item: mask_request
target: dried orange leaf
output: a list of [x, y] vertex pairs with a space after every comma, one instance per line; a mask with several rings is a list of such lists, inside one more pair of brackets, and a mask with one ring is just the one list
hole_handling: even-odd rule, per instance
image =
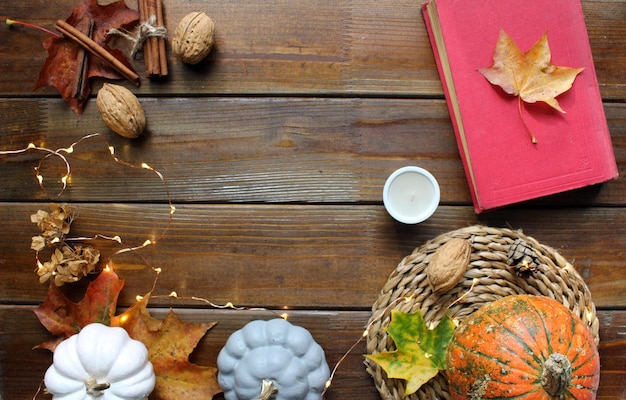
[[156, 376], [156, 384], [153, 394], [160, 399], [164, 400], [185, 399], [193, 400], [200, 399], [210, 399], [221, 390], [217, 382], [217, 368], [209, 366], [202, 366], [194, 364], [189, 361], [189, 356], [193, 351], [198, 342], [216, 323], [204, 323], [198, 324], [186, 322], [179, 319], [174, 312], [170, 311], [163, 321], [158, 320], [151, 316], [147, 308], [149, 296], [147, 296], [123, 313], [111, 319], [111, 326], [120, 326], [126, 329], [131, 337], [144, 343], [148, 349], [150, 360], [153, 364]]
[[522, 52], [510, 36], [501, 29], [499, 39], [497, 43], [493, 58], [493, 65], [479, 70], [492, 84], [500, 86], [508, 93], [520, 97], [524, 102], [533, 103], [541, 100], [561, 112], [564, 112], [558, 103], [555, 97], [570, 89], [576, 77], [583, 69], [551, 65], [551, 54], [546, 33], [536, 42], [528, 52]]
[[[560, 112], [565, 113], [555, 98], [570, 89], [576, 77], [585, 68], [575, 68], [551, 65], [551, 54], [546, 33], [526, 52], [522, 52], [511, 37], [501, 30], [493, 57], [493, 63], [490, 67], [478, 69], [491, 84], [499, 86], [507, 93], [515, 96], [527, 103], [544, 102]], [[531, 133], [532, 140], [536, 142], [533, 134]], [[521, 116], [521, 102], [519, 106]]]

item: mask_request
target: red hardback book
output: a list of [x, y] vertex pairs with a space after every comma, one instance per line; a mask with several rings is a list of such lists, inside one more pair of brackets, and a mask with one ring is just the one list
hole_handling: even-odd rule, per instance
[[[487, 210], [606, 181], [617, 177], [618, 173], [599, 88], [580, 0], [431, 0], [423, 5], [424, 18], [435, 56], [476, 212]], [[500, 87], [492, 85], [477, 69], [492, 66], [494, 50], [501, 30], [505, 31], [525, 53], [547, 31], [552, 65], [584, 69], [576, 78], [570, 90], [556, 97], [565, 114], [561, 113], [542, 102], [523, 105], [524, 121], [520, 116], [517, 97], [505, 93]], [[532, 143], [524, 120], [537, 139], [537, 143]]]

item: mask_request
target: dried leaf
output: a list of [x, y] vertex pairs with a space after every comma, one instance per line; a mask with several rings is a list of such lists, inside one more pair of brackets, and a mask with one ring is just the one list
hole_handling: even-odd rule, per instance
[[546, 33], [526, 52], [522, 52], [510, 36], [501, 29], [494, 53], [492, 67], [478, 69], [489, 82], [500, 87], [507, 93], [518, 97], [518, 101], [523, 101], [527, 103], [544, 102], [560, 112], [565, 113], [555, 98], [570, 89], [576, 77], [585, 68], [575, 68], [551, 65], [551, 54]]
[[216, 323], [207, 323], [197, 324], [185, 322], [179, 319], [171, 310], [162, 322], [152, 317], [147, 309], [147, 305], [149, 296], [147, 296], [123, 313], [112, 319], [111, 325], [124, 327], [131, 337], [144, 343], [148, 348], [150, 360], [153, 364], [156, 376], [156, 384], [153, 394], [161, 400], [193, 399], [209, 399], [221, 391], [217, 382], [217, 371], [216, 367], [201, 366], [191, 363], [189, 357], [199, 341]]
[[111, 270], [105, 269], [95, 280], [90, 283], [83, 298], [77, 303], [71, 301], [65, 295], [53, 282], [50, 283], [48, 294], [44, 302], [38, 307], [34, 311], [42, 325], [52, 334], [58, 337], [36, 347], [53, 350], [60, 341], [75, 334], [83, 327], [90, 323], [97, 322], [109, 325], [112, 317], [115, 313], [118, 296], [124, 285], [124, 281], [119, 279], [116, 273]]
[[407, 383], [405, 391], [406, 396], [416, 392], [421, 386], [446, 368], [446, 351], [455, 329], [455, 325], [446, 315], [433, 330], [427, 326], [420, 312], [412, 313], [404, 313], [397, 310], [392, 310], [391, 321], [387, 329], [388, 333], [395, 343], [397, 350], [389, 352], [385, 352], [365, 356], [380, 365], [390, 378], [404, 379]]
[[41, 324], [56, 337], [35, 347], [53, 351], [61, 341], [73, 335], [89, 323], [98, 322], [112, 326], [120, 326], [126, 329], [131, 337], [142, 342], [148, 348], [150, 361], [153, 365], [157, 380], [153, 394], [161, 400], [186, 399], [209, 399], [221, 391], [217, 382], [217, 368], [209, 366], [202, 366], [191, 363], [188, 358], [198, 343], [215, 323], [197, 324], [181, 321], [172, 310], [163, 321], [152, 317], [147, 308], [149, 295], [119, 315], [115, 316], [118, 297], [124, 283], [111, 269], [105, 269], [94, 281], [90, 282], [83, 299], [76, 303], [69, 300], [54, 283], [50, 284], [48, 295], [44, 302], [34, 310]]
[[[49, 38], [44, 43], [44, 47], [48, 52], [48, 56], [36, 83], [35, 89], [47, 86], [54, 86], [64, 99], [77, 114], [81, 114], [89, 92], [89, 85], [82, 99], [75, 98], [76, 83], [80, 76], [80, 66], [78, 61], [79, 47], [75, 44], [63, 38]], [[127, 29], [138, 22], [138, 12], [128, 8], [123, 0], [102, 6], [98, 4], [97, 0], [87, 0], [75, 7], [66, 22], [80, 30], [84, 21], [91, 20], [95, 22], [94, 30], [92, 39], [108, 50], [118, 59], [130, 68], [133, 69], [121, 50], [109, 48], [106, 44], [106, 32], [112, 28]], [[87, 78], [100, 77], [110, 79], [123, 79], [123, 76], [96, 57], [89, 53]]]

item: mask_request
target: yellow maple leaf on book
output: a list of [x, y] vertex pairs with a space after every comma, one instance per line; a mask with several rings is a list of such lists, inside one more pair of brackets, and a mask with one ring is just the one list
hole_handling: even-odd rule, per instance
[[522, 52], [513, 39], [502, 29], [493, 56], [493, 63], [490, 67], [478, 69], [491, 84], [499, 86], [507, 93], [518, 97], [518, 109], [523, 122], [530, 134], [532, 142], [536, 143], [536, 139], [524, 120], [522, 113], [522, 102], [532, 103], [542, 101], [559, 111], [565, 114], [555, 97], [570, 89], [576, 77], [585, 68], [574, 68], [563, 66], [556, 66], [551, 64], [551, 54], [546, 33], [526, 52]]

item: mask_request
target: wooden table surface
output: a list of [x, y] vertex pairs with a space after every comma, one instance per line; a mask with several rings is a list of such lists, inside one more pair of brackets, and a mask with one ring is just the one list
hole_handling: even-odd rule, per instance
[[[286, 308], [292, 321], [309, 329], [324, 348], [332, 368], [362, 333], [380, 289], [401, 259], [427, 240], [448, 231], [475, 224], [518, 229], [557, 250], [571, 262], [589, 285], [600, 321], [602, 371], [598, 399], [626, 399], [626, 184], [624, 179], [478, 215], [474, 213], [418, 0], [340, 0], [336, 1], [242, 0], [235, 2], [200, 0], [164, 0], [166, 26], [171, 32], [185, 13], [204, 10], [216, 21], [216, 47], [206, 60], [193, 68], [175, 60], [168, 45], [170, 76], [164, 81], [146, 80], [141, 57], [132, 63], [143, 78], [139, 88], [120, 81], [140, 98], [148, 120], [148, 132], [138, 140], [128, 140], [111, 133], [101, 120], [92, 97], [81, 117], [76, 116], [52, 88], [32, 91], [47, 54], [42, 46], [44, 33], [2, 25], [0, 33], [0, 150], [22, 149], [31, 142], [54, 149], [65, 147], [88, 133], [102, 134], [80, 144], [69, 158], [73, 171], [67, 190], [58, 198], [55, 174], [62, 170], [52, 159], [46, 165], [49, 193], [39, 189], [33, 169], [43, 156], [37, 152], [0, 157], [0, 393], [1, 399], [33, 399], [52, 354], [31, 348], [49, 337], [31, 309], [46, 297], [47, 285], [38, 283], [30, 240], [39, 231], [28, 217], [52, 201], [69, 203], [79, 212], [71, 230], [76, 236], [120, 235], [127, 245], [138, 245], [168, 229], [155, 245], [113, 260], [125, 282], [119, 305], [133, 305], [136, 295], [150, 291], [154, 276], [146, 264], [163, 269], [151, 302], [152, 312], [161, 317], [172, 306], [183, 319], [193, 322], [217, 321], [192, 356], [197, 364], [212, 365], [229, 334], [252, 319], [266, 319]], [[626, 175], [626, 0], [584, 0], [583, 5], [608, 122], [621, 175]], [[394, 223], [382, 206], [382, 186], [390, 172], [405, 165], [420, 165], [435, 174], [441, 186], [441, 205], [430, 220], [416, 226]], [[363, 364], [363, 341], [340, 365], [327, 399], [376, 399], [380, 397]], [[7, 0], [0, 3], [0, 15], [52, 27], [57, 19], [65, 19], [77, 3], [73, 0]], [[117, 157], [133, 164], [147, 163], [164, 175], [168, 191], [155, 174], [113, 163], [102, 137], [115, 147]], [[268, 311], [215, 309], [190, 297], [247, 307], [263, 307]], [[177, 207], [169, 223], [168, 199]], [[103, 84], [95, 80], [93, 94]], [[174, 290], [180, 299], [166, 298]]]

